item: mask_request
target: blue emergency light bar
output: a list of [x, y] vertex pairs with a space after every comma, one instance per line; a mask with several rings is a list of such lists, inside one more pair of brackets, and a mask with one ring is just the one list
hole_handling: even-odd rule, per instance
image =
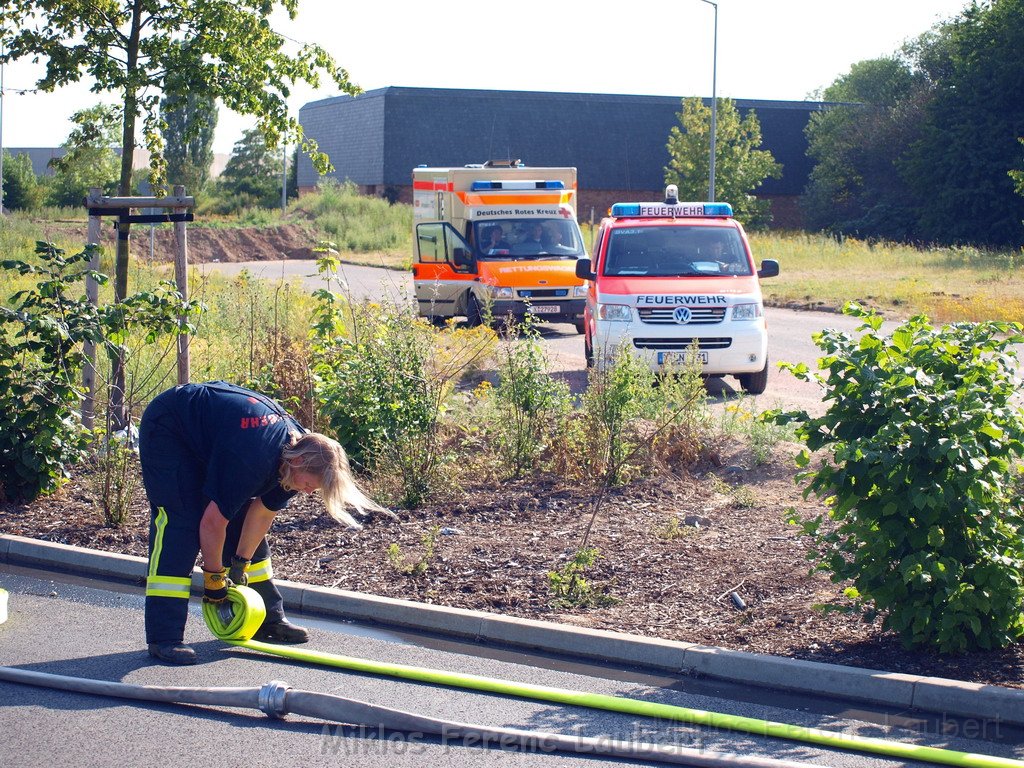
[[471, 187], [471, 191], [506, 190], [549, 189], [564, 189], [564, 183], [559, 180], [549, 180], [545, 181], [531, 180], [501, 180], [497, 181], [473, 181]]
[[727, 203], [709, 202], [681, 202], [675, 203], [653, 202], [642, 202], [638, 203], [621, 203], [613, 204], [611, 211], [611, 217], [644, 218], [673, 218], [696, 217], [733, 217], [733, 211], [731, 205]]

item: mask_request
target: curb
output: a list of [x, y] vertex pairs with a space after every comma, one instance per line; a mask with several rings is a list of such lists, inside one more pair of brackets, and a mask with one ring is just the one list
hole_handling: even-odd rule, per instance
[[[831, 696], [856, 701], [1024, 725], [1024, 690], [938, 678], [895, 673], [765, 655], [602, 630], [597, 630], [465, 609], [446, 607], [280, 580], [274, 580], [286, 601], [301, 612], [395, 627], [413, 628], [473, 641], [555, 653], [685, 675], [692, 674], [775, 689]], [[148, 564], [145, 558], [94, 550], [0, 533], [0, 563], [64, 570], [96, 577], [145, 580]], [[202, 573], [197, 567], [193, 573], [193, 591], [202, 592]]]

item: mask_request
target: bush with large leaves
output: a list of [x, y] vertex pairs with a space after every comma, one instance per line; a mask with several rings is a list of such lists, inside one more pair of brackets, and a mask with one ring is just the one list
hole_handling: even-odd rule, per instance
[[[1016, 472], [1024, 447], [1024, 423], [1014, 401], [1015, 390], [1013, 345], [1024, 342], [1020, 325], [1000, 323], [957, 323], [934, 329], [925, 317], [913, 317], [885, 336], [881, 317], [856, 305], [847, 305], [844, 313], [863, 319], [859, 338], [831, 329], [815, 334], [815, 342], [825, 354], [819, 363], [825, 374], [813, 373], [803, 364], [785, 366], [801, 379], [822, 384], [828, 411], [815, 418], [802, 411], [765, 414], [777, 423], [794, 423], [807, 448], [798, 461], [809, 468], [800, 474], [807, 490], [826, 500], [827, 514], [798, 522], [814, 544], [809, 557], [836, 582], [852, 581], [846, 593], [867, 615], [883, 614], [883, 628], [897, 632], [907, 646], [930, 645], [943, 652], [1004, 647], [1024, 636], [1024, 515]], [[812, 469], [812, 451], [822, 451], [826, 457]]]
[[34, 288], [18, 291], [10, 297], [7, 306], [0, 306], [0, 499], [30, 500], [56, 489], [66, 480], [69, 469], [83, 457], [89, 435], [82, 425], [78, 410], [84, 393], [81, 385], [85, 342], [92, 342], [112, 356], [122, 350], [129, 333], [139, 333], [152, 345], [160, 335], [194, 332], [189, 318], [200, 311], [200, 304], [184, 301], [172, 284], [163, 283], [152, 291], [140, 292], [114, 304], [95, 307], [81, 295], [79, 286], [89, 275], [102, 285], [108, 278], [88, 268], [94, 246], [70, 256], [49, 242], [36, 243], [36, 261], [4, 260], [0, 267], [38, 280]]

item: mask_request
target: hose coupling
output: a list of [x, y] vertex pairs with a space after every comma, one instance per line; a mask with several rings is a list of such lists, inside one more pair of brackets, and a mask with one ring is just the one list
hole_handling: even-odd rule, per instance
[[288, 712], [286, 701], [286, 696], [291, 687], [283, 681], [275, 680], [263, 685], [259, 690], [258, 699], [259, 708], [268, 716], [274, 719], [282, 719]]

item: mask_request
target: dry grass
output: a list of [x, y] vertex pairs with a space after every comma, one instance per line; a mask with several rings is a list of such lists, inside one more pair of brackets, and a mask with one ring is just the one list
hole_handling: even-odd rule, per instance
[[771, 233], [751, 235], [751, 245], [757, 260], [772, 258], [781, 262], [781, 276], [763, 283], [766, 301], [775, 305], [839, 307], [848, 300], [857, 300], [897, 318], [923, 312], [936, 322], [998, 320], [1024, 322], [1024, 274], [1021, 270], [1022, 253], [984, 251], [974, 248], [920, 248], [888, 243], [875, 244], [849, 239], [841, 242], [819, 235]]

